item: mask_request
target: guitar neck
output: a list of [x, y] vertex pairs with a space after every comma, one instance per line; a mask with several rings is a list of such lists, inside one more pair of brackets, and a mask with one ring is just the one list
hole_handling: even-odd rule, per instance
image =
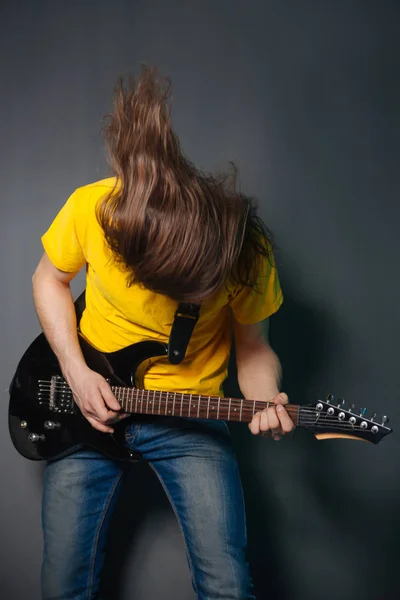
[[[154, 415], [174, 416], [242, 422], [250, 423], [255, 413], [267, 408], [268, 402], [252, 400], [171, 392], [147, 390], [133, 388], [113, 386], [112, 390], [124, 411], [128, 413]], [[295, 425], [299, 424], [300, 405], [289, 404], [285, 406]]]

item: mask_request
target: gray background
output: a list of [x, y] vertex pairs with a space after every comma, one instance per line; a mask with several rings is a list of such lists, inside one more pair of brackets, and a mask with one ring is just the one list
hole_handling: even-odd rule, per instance
[[[397, 570], [399, 551], [400, 518], [398, 357], [399, 329], [399, 85], [400, 39], [398, 3], [393, 1], [202, 1], [35, 1], [3, 2], [0, 9], [1, 101], [1, 389], [6, 390], [20, 356], [39, 330], [31, 297], [31, 276], [42, 251], [39, 238], [70, 193], [78, 186], [108, 175], [99, 129], [100, 118], [110, 107], [111, 91], [119, 74], [137, 71], [140, 63], [156, 64], [172, 78], [175, 94], [174, 123], [186, 153], [202, 168], [214, 170], [233, 158], [240, 167], [242, 188], [259, 197], [262, 216], [274, 232], [280, 248], [277, 258], [286, 303], [272, 322], [272, 341], [285, 367], [284, 387], [293, 402], [305, 403], [331, 392], [379, 413], [389, 413], [395, 432], [377, 446], [344, 440], [319, 442], [302, 429], [278, 444], [248, 435], [245, 426], [234, 428], [247, 501], [251, 559], [260, 599], [390, 600], [399, 597]], [[193, 599], [181, 538], [170, 509], [155, 480], [144, 466], [134, 468], [115, 521], [105, 570], [110, 599]], [[3, 600], [39, 599], [41, 466], [24, 460], [12, 449], [7, 430], [7, 395], [4, 390], [0, 442], [1, 477], [0, 516], [1, 536], [0, 593]], [[81, 288], [82, 280], [74, 283], [76, 293]], [[132, 505], [138, 517], [129, 517]]]

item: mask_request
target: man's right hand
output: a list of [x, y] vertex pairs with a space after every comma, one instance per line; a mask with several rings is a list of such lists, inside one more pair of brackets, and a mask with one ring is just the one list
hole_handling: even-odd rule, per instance
[[114, 431], [110, 424], [118, 422], [131, 415], [124, 412], [114, 395], [108, 383], [104, 377], [86, 366], [81, 366], [78, 371], [75, 367], [73, 374], [65, 373], [65, 377], [69, 384], [73, 394], [74, 399], [82, 414], [94, 428], [101, 432], [110, 433]]

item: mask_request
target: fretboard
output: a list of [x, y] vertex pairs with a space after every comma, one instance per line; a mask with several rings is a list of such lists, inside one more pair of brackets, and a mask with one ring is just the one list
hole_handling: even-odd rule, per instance
[[[152, 415], [177, 416], [189, 418], [210, 419], [241, 422], [250, 422], [255, 414], [268, 406], [268, 402], [213, 396], [209, 396], [172, 392], [146, 390], [124, 387], [113, 386], [112, 391], [124, 410], [129, 413]], [[288, 403], [285, 407], [295, 424], [298, 424], [300, 406]]]

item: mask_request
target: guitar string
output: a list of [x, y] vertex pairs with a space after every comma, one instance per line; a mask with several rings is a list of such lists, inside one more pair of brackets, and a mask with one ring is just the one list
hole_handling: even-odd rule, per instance
[[[138, 388], [132, 388], [128, 386], [124, 387], [120, 386], [112, 386], [112, 391], [124, 393], [124, 390], [133, 390], [138, 394], [146, 393], [146, 395], [157, 394], [157, 398], [144, 398], [138, 399], [139, 401], [154, 402], [161, 400], [169, 400], [169, 397], [175, 394], [182, 398], [182, 395], [187, 402], [189, 396], [191, 397], [190, 401], [195, 401], [200, 399], [200, 403], [209, 399], [214, 401], [223, 400], [230, 401], [233, 403], [261, 403], [268, 404], [268, 401], [224, 397], [212, 396], [214, 395], [207, 396], [195, 393], [179, 392], [169, 392], [157, 390], [145, 390]], [[53, 390], [60, 392], [67, 392], [72, 393], [68, 385], [60, 383], [53, 386]], [[355, 416], [362, 417], [362, 415], [358, 415], [341, 406], [332, 405], [321, 400], [323, 402], [328, 406], [332, 406], [335, 410], [342, 410]], [[320, 412], [314, 407], [310, 407], [307, 405], [295, 405], [289, 404], [289, 406], [296, 406], [302, 411], [309, 410], [313, 412]], [[45, 385], [39, 387], [50, 390], [51, 386], [50, 382], [43, 380], [39, 380], [40, 383], [44, 383]], [[135, 401], [135, 397], [131, 398], [121, 398], [124, 400]], [[271, 401], [270, 403], [272, 408], [273, 403]]]
[[[166, 400], [171, 396], [175, 394], [181, 397], [192, 397], [193, 401], [200, 399], [200, 401], [205, 401], [209, 398], [215, 401], [222, 400], [241, 403], [242, 402], [251, 403], [255, 402], [268, 404], [268, 401], [224, 397], [213, 396], [213, 395], [208, 396], [195, 393], [181, 392], [169, 392], [158, 390], [145, 390], [138, 388], [132, 388], [128, 386], [124, 387], [120, 386], [112, 386], [112, 390], [124, 394], [126, 390], [133, 390], [138, 394], [146, 393], [146, 395], [157, 394], [157, 398], [149, 399], [147, 400], [151, 401]], [[68, 392], [72, 393], [68, 385], [65, 383], [56, 384], [52, 387], [51, 383], [43, 380], [39, 380], [40, 383], [44, 383], [46, 385], [39, 386], [43, 389], [50, 390], [50, 388], [60, 392]], [[343, 410], [346, 412], [352, 412], [343, 407], [327, 403], [321, 400], [320, 402], [324, 402], [326, 406], [331, 406], [337, 410]], [[302, 411], [308, 408], [308, 405], [294, 405], [299, 407]], [[134, 396], [132, 399], [128, 398], [124, 398], [124, 400], [135, 401]], [[316, 410], [315, 407], [310, 407], [309, 410]], [[290, 404], [289, 404], [289, 406], [295, 406]], [[271, 400], [270, 403], [272, 405]]]
[[[191, 396], [204, 398], [208, 398], [208, 396], [195, 393], [169, 391], [145, 389], [127, 386], [110, 386], [113, 391], [124, 393], [126, 389], [137, 393], [141, 393], [145, 392], [147, 394], [155, 393], [164, 396], [175, 394], [186, 396]], [[57, 382], [53, 385], [53, 389], [60, 391], [71, 391], [66, 381], [62, 382]], [[216, 400], [223, 399], [242, 402], [241, 398], [231, 398], [223, 396], [219, 397], [218, 396], [210, 395], [210, 397]], [[38, 380], [39, 384], [45, 384], [39, 387], [50, 389], [52, 385], [51, 381], [47, 380]], [[338, 405], [332, 404], [323, 400], [319, 400], [316, 402], [321, 402], [336, 409], [340, 409], [343, 405]], [[269, 401], [256, 400], [256, 402], [263, 402], [267, 403]], [[254, 402], [254, 400], [249, 400], [243, 399], [243, 401]], [[304, 408], [308, 405], [295, 405]], [[342, 408], [346, 410], [348, 409]]]
[[[343, 426], [347, 426], [350, 430], [359, 425], [340, 420], [334, 415], [328, 415], [311, 409], [303, 410], [303, 408], [299, 414], [299, 424], [307, 423], [306, 424], [322, 422], [325, 424], [338, 424], [343, 427]], [[156, 410], [160, 407], [157, 407], [158, 402], [151, 400], [148, 401], [139, 399], [139, 407], [135, 405], [135, 410], [131, 414], [140, 413], [139, 408], [143, 408], [145, 403], [147, 403], [145, 414], [154, 414], [154, 407]], [[199, 408], [198, 404], [193, 404], [185, 402], [182, 403], [178, 401], [176, 408], [180, 411], [182, 405], [182, 411], [189, 412], [189, 408], [194, 408], [193, 413]], [[244, 406], [241, 412], [242, 416], [253, 416], [253, 409], [249, 407], [245, 408]], [[230, 413], [231, 416], [238, 414], [237, 410], [233, 412], [232, 405], [230, 411], [227, 405], [219, 410]], [[133, 403], [128, 399], [124, 399], [123, 401], [127, 406], [123, 406], [124, 410], [126, 409], [128, 413], [132, 407], [127, 405]], [[373, 425], [379, 425], [379, 423], [372, 421], [369, 422]], [[204, 412], [207, 407], [199, 407]], [[213, 406], [210, 410], [216, 410]], [[170, 403], [174, 403], [172, 399]], [[360, 429], [366, 429], [361, 427], [360, 427]], [[360, 417], [357, 418], [364, 420]]]
[[[320, 415], [315, 418], [308, 416], [304, 419], [300, 418], [298, 424], [300, 426], [308, 425], [319, 426], [326, 426], [332, 429], [336, 429], [350, 431], [354, 431], [356, 430], [369, 432], [371, 430], [356, 424], [352, 424], [347, 421], [339, 421], [333, 417]], [[151, 411], [150, 407], [146, 407], [146, 410], [142, 411], [134, 411], [130, 414], [145, 414], [158, 416], [158, 414]], [[242, 411], [242, 417], [245, 416], [249, 417], [253, 416], [251, 410]], [[183, 405], [182, 412], [183, 413], [185, 409], [186, 414], [182, 414], [181, 416], [189, 416], [188, 406]], [[230, 417], [238, 414], [238, 412], [232, 413], [231, 411]], [[176, 412], [180, 412], [180, 404], [177, 408], [179, 408]], [[373, 425], [379, 425], [378, 423], [372, 422]], [[175, 411], [173, 416], [177, 416]], [[225, 420], [222, 416], [220, 420]], [[169, 416], [164, 414], [161, 416]], [[230, 420], [235, 421], [232, 418]], [[143, 407], [142, 403], [141, 407]]]
[[[234, 405], [241, 405], [243, 401], [242, 412], [253, 412], [253, 407], [248, 407], [248, 403], [261, 403], [268, 404], [268, 401], [256, 400], [257, 401], [243, 399], [243, 400], [235, 398], [210, 396], [210, 400], [207, 396], [201, 396], [200, 401], [198, 395], [193, 394], [191, 399], [187, 398], [191, 394], [176, 392], [178, 398], [175, 398], [175, 402], [184, 406], [193, 406], [193, 408], [197, 408], [199, 404], [213, 401], [214, 403], [220, 400], [225, 400], [227, 404], [231, 403], [231, 411]], [[120, 398], [121, 402], [127, 402], [132, 403], [136, 401], [141, 404], [145, 402], [151, 404], [159, 403], [163, 400], [174, 401], [172, 397], [175, 392], [159, 392], [156, 390], [145, 390], [147, 398]], [[299, 411], [301, 416], [307, 413], [314, 415], [323, 413], [314, 407], [309, 407], [306, 405], [295, 405], [297, 408], [290, 408], [294, 406], [289, 403], [288, 412]], [[349, 411], [342, 409], [347, 414], [361, 419], [363, 418], [368, 421], [368, 418]], [[56, 388], [56, 391], [67, 391], [72, 394], [69, 388]], [[337, 421], [336, 415], [326, 415], [326, 418], [330, 418]], [[150, 399], [150, 394], [154, 392], [159, 397]], [[222, 406], [221, 410], [228, 409], [228, 406]], [[134, 389], [128, 388], [117, 388], [119, 389]], [[171, 397], [167, 399], [167, 393]], [[272, 408], [274, 403], [270, 403]], [[340, 407], [335, 407], [337, 411]], [[181, 397], [183, 395], [183, 403]]]
[[[318, 426], [327, 426], [331, 429], [334, 429], [350, 431], [369, 431], [371, 430], [359, 425], [350, 423], [347, 421], [339, 421], [334, 416], [328, 415], [321, 415], [317, 416], [314, 411], [307, 411], [313, 414], [302, 419], [300, 414], [299, 426], [309, 425]], [[144, 408], [144, 404], [146, 400], [139, 402], [141, 402], [139, 407], [135, 407], [135, 411], [130, 414], [155, 414], [157, 417], [157, 412], [151, 411], [151, 406], [146, 406], [145, 410], [140, 411], [138, 408]], [[188, 414], [181, 416], [189, 416], [188, 413], [189, 406], [187, 403], [182, 405], [182, 410], [181, 407], [181, 403], [178, 402], [177, 410], [176, 412], [184, 411]], [[246, 409], [242, 411], [242, 416], [252, 416], [252, 409]], [[237, 415], [237, 412], [233, 413], [231, 412], [230, 416]], [[154, 408], [157, 402], [154, 402], [152, 407]], [[193, 409], [199, 408], [194, 404]], [[128, 405], [122, 408], [128, 409]], [[373, 425], [377, 425], [377, 423], [372, 422]], [[164, 414], [163, 414], [163, 416], [169, 416]], [[204, 412], [205, 408], [202, 409]], [[174, 414], [176, 416], [175, 411]]]
[[[324, 424], [336, 425], [336, 428], [344, 428], [350, 431], [357, 429], [367, 431], [369, 430], [347, 421], [339, 421], [335, 415], [326, 415], [312, 407], [308, 408], [304, 406], [299, 405], [300, 412], [299, 417], [299, 425], [308, 424]], [[131, 403], [136, 400], [143, 406], [144, 402], [152, 405], [153, 409], [157, 402], [167, 399], [167, 395], [172, 396], [175, 392], [166, 392], [155, 390], [141, 390], [134, 388], [118, 386], [114, 386], [114, 391], [135, 390], [139, 392], [145, 391], [148, 397], [154, 391], [158, 397], [151, 399], [150, 397], [141, 399], [129, 398], [122, 398], [121, 402], [127, 402]], [[198, 408], [198, 404], [193, 403], [199, 400], [197, 393], [193, 399], [185, 398], [179, 400], [179, 396], [190, 396], [190, 394], [178, 392], [178, 402], [179, 412], [183, 412], [192, 407], [194, 409]], [[231, 407], [236, 408], [234, 404], [242, 405], [242, 399], [210, 396], [214, 402], [220, 400], [230, 401]], [[247, 406], [241, 406], [241, 412], [242, 416], [252, 416], [254, 408]], [[53, 389], [71, 392], [70, 388], [65, 384], [60, 383], [53, 387]], [[144, 414], [154, 414], [154, 410], [150, 412], [150, 408], [148, 405]], [[243, 400], [243, 402], [257, 403], [261, 403], [264, 401]], [[50, 387], [51, 385], [48, 381], [39, 380], [40, 383], [44, 383]], [[199, 402], [208, 400], [208, 396], [203, 396]], [[226, 406], [219, 409], [223, 411], [229, 408]], [[362, 420], [362, 415], [355, 415], [353, 415]], [[138, 410], [131, 414], [141, 414]], [[376, 422], [370, 422], [374, 425], [381, 425]], [[303, 413], [311, 413], [308, 417]], [[200, 410], [205, 411], [204, 405]], [[338, 410], [341, 407], [334, 407]], [[253, 414], [260, 411], [256, 410]], [[233, 414], [237, 414], [236, 410]], [[354, 413], [346, 413], [352, 415]], [[173, 401], [171, 397], [170, 402]]]
[[[195, 408], [199, 405], [194, 402], [202, 403], [206, 401], [212, 401], [217, 402], [220, 400], [230, 401], [231, 405], [244, 403], [242, 411], [248, 411], [252, 412], [253, 408], [248, 406], [248, 403], [254, 403], [258, 404], [261, 403], [268, 404], [268, 401], [256, 400], [250, 400], [225, 397], [205, 396], [201, 396], [200, 401], [198, 394], [193, 394], [191, 399], [187, 398], [191, 394], [177, 392], [178, 398], [174, 399], [179, 403], [182, 402], [181, 396], [183, 396], [183, 404], [185, 406], [189, 404]], [[121, 402], [128, 402], [130, 403], [138, 401], [140, 403], [146, 402], [152, 404], [160, 403], [160, 401], [165, 400], [172, 402], [173, 398], [167, 398], [167, 394], [171, 397], [175, 392], [161, 392], [154, 390], [138, 390], [138, 392], [145, 391], [147, 398], [121, 398]], [[288, 408], [290, 413], [291, 410], [300, 410], [301, 415], [308, 412], [314, 415], [322, 412], [313, 407], [309, 407], [306, 405], [294, 405], [289, 404]], [[358, 418], [363, 418], [363, 416], [351, 412], [343, 408], [343, 411]], [[71, 389], [65, 387], [56, 389], [56, 391], [67, 391], [72, 395]], [[154, 392], [158, 397], [156, 398], [150, 398], [150, 394]], [[335, 415], [326, 415], [333, 419], [336, 420]], [[229, 407], [223, 406], [222, 411]], [[117, 388], [120, 389], [132, 389], [134, 388]], [[364, 420], [369, 420], [366, 416]], [[273, 407], [273, 403], [271, 403], [271, 408]], [[339, 410], [339, 407], [334, 407], [338, 410]], [[295, 409], [291, 408], [291, 407], [295, 406]]]

